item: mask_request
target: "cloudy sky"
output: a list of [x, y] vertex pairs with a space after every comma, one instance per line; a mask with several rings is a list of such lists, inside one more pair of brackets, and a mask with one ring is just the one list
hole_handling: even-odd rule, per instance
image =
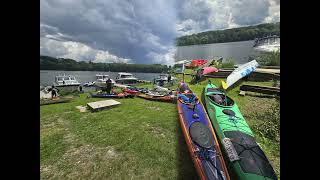
[[56, 57], [71, 58], [80, 61], [107, 62], [142, 63], [153, 64], [151, 63], [171, 64], [174, 60], [175, 49], [174, 44], [174, 39], [179, 36], [186, 35], [203, 31], [252, 25], [267, 22], [276, 22], [280, 21], [280, 0], [40, 0], [40, 54]]

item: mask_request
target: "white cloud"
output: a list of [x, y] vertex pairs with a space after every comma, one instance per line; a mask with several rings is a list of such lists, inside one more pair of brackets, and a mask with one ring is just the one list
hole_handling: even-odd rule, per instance
[[183, 35], [189, 35], [195, 33], [211, 30], [224, 29], [233, 28], [243, 26], [253, 25], [265, 22], [276, 22], [280, 20], [280, 6], [278, 1], [270, 0], [180, 0], [182, 1], [180, 10], [179, 8], [180, 21], [177, 22], [176, 27], [177, 34], [180, 36]]
[[132, 62], [132, 60], [127, 58], [122, 58], [114, 55], [106, 51], [94, 49], [84, 44], [77, 42], [67, 41], [61, 42], [63, 41], [57, 41], [52, 39], [40, 38], [40, 42], [41, 44], [40, 48], [40, 52], [42, 55], [46, 55], [51, 56], [62, 58], [68, 58], [73, 59], [79, 61], [88, 61], [90, 60], [94, 62], [107, 63], [113, 62], [120, 63], [127, 63]]
[[175, 47], [173, 47], [169, 48], [166, 52], [167, 53], [162, 53], [150, 52], [147, 54], [147, 58], [148, 56], [152, 61], [153, 62], [159, 64], [173, 65], [175, 61], [176, 49]]
[[273, 22], [279, 22], [280, 20], [280, 6], [279, 1], [269, 0], [270, 5], [269, 8], [269, 16], [267, 16], [264, 20], [264, 22], [268, 23]]
[[96, 59], [92, 62], [99, 63], [113, 62], [122, 63], [130, 63], [131, 61], [131, 59], [120, 58], [114, 55], [113, 55], [106, 51], [97, 51], [95, 58]]

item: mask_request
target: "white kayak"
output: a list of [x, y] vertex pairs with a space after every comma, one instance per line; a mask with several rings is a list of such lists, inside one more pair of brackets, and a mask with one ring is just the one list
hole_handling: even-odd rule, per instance
[[154, 91], [161, 92], [169, 92], [171, 91], [167, 88], [162, 87], [157, 85], [155, 85], [154, 90]]
[[226, 85], [227, 83], [227, 88], [231, 86], [236, 82], [242, 78], [248, 75], [256, 69], [259, 65], [257, 61], [255, 60], [253, 60], [249, 62], [242, 65], [241, 65], [232, 72], [227, 78]]

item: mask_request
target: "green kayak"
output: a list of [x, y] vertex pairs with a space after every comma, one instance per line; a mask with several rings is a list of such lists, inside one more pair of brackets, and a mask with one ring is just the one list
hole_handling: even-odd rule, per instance
[[208, 114], [210, 118], [224, 153], [226, 161], [228, 165], [230, 174], [234, 179], [247, 180], [272, 180], [277, 179], [277, 177], [272, 166], [268, 160], [265, 154], [255, 140], [252, 132], [238, 108], [235, 102], [222, 91], [212, 84], [210, 82], [204, 89], [202, 98]]

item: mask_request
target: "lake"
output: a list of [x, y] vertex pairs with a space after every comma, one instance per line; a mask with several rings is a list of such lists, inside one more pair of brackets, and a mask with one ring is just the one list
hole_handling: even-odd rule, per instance
[[[66, 71], [46, 70], [40, 70], [40, 85], [45, 86], [52, 85], [55, 79], [55, 76], [60, 75], [66, 74], [67, 75], [74, 75], [79, 82], [82, 83], [88, 82], [91, 81], [95, 81], [96, 79], [95, 75], [98, 74], [105, 74], [109, 75], [110, 78], [115, 79], [118, 73], [119, 72], [109, 72], [89, 71]], [[139, 79], [144, 80], [152, 81], [153, 79], [154, 78], [160, 74], [161, 73], [138, 73], [132, 72], [132, 73], [135, 77]]]
[[225, 59], [229, 58], [233, 58], [234, 59], [236, 64], [242, 64], [248, 62], [249, 56], [253, 57], [253, 56], [257, 55], [258, 52], [253, 49], [253, 47], [254, 41], [253, 40], [249, 41], [232, 42], [224, 43], [219, 43], [209, 44], [199, 45], [181, 46], [177, 46], [176, 61], [177, 61], [189, 59], [213, 59], [213, 57], [217, 57], [221, 56]]

